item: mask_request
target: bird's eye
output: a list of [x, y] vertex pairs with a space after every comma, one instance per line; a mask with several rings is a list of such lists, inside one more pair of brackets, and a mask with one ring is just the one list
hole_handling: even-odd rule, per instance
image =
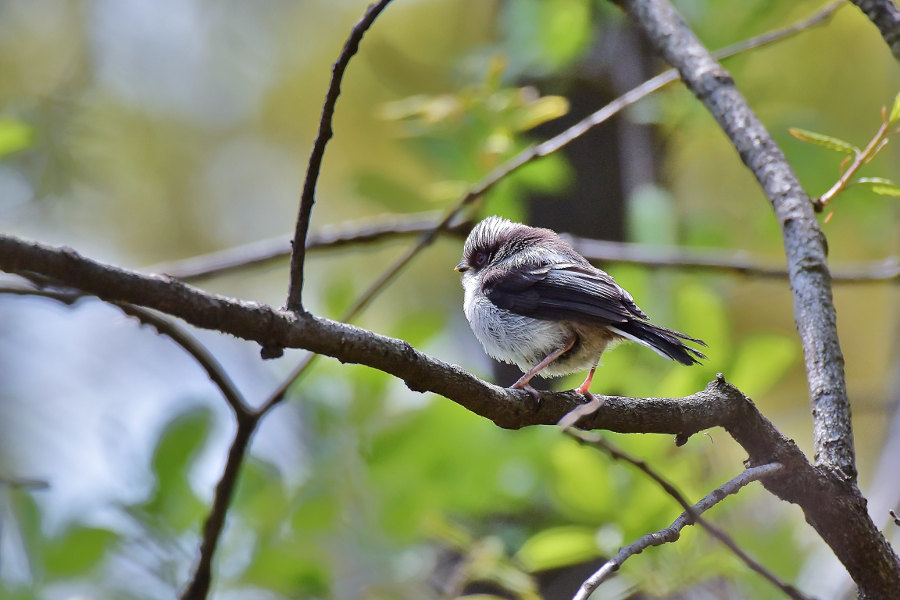
[[473, 266], [478, 267], [482, 267], [487, 262], [488, 256], [486, 252], [479, 251], [474, 254], [472, 260]]

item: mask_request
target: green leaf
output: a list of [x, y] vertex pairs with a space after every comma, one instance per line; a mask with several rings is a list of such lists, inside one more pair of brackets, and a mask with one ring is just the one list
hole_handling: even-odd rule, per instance
[[892, 108], [888, 120], [889, 124], [892, 124], [900, 118], [900, 93], [898, 93], [894, 100]]
[[526, 131], [538, 126], [548, 121], [561, 117], [568, 113], [570, 105], [568, 100], [563, 96], [543, 96], [535, 100], [516, 110], [513, 115], [513, 127], [518, 131]]
[[558, 67], [564, 65], [573, 60], [582, 53], [591, 39], [591, 3], [586, 0], [540, 0], [539, 7], [538, 40], [544, 51], [545, 59]]
[[179, 532], [195, 527], [204, 510], [203, 504], [192, 491], [189, 484], [189, 469], [208, 438], [211, 422], [211, 412], [205, 409], [197, 409], [175, 417], [165, 428], [155, 449], [152, 465], [157, 481], [157, 485], [151, 498], [139, 508], [161, 518]]
[[885, 196], [900, 197], [900, 186], [888, 179], [873, 177], [871, 178], [859, 178], [852, 183], [857, 184], [861, 184], [869, 186], [872, 192]]
[[61, 578], [84, 575], [99, 563], [112, 543], [118, 537], [114, 532], [104, 529], [79, 526], [74, 526], [65, 533], [63, 537], [47, 546], [44, 553], [44, 567], [49, 578]]
[[599, 550], [596, 539], [597, 532], [594, 527], [571, 526], [561, 526], [540, 531], [525, 542], [515, 556], [529, 572], [542, 571], [581, 563], [599, 556]]
[[797, 128], [791, 128], [787, 131], [794, 137], [803, 141], [842, 153], [854, 154], [860, 150], [848, 142], [847, 142], [831, 136]]
[[34, 138], [34, 131], [31, 126], [24, 122], [12, 119], [0, 119], [0, 159], [24, 149], [32, 145]]

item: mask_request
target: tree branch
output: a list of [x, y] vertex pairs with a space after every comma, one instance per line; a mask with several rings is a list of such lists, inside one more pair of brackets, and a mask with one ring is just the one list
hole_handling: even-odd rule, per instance
[[[830, 545], [847, 568], [864, 596], [887, 597], [900, 586], [900, 560], [874, 525], [865, 510], [865, 502], [857, 488], [850, 410], [843, 372], [843, 358], [839, 344], [823, 235], [819, 228], [810, 202], [780, 150], [737, 90], [730, 75], [714, 61], [669, 3], [662, 0], [622, 0], [621, 4], [642, 29], [659, 53], [679, 71], [684, 82], [707, 107], [727, 135], [770, 199], [782, 229], [795, 308], [795, 317], [804, 351], [814, 420], [814, 439], [817, 466], [833, 480], [853, 506], [831, 516], [831, 523], [820, 520], [825, 516], [813, 507], [804, 506], [807, 519]], [[847, 515], [852, 513], [858, 529], [855, 535], [847, 536]]]
[[[166, 274], [184, 281], [196, 281], [282, 260], [292, 254], [288, 235], [282, 235], [187, 258], [149, 266], [144, 271]], [[425, 233], [436, 227], [439, 218], [434, 211], [404, 215], [390, 215], [386, 217], [373, 217], [360, 222], [343, 223], [338, 226], [328, 226], [319, 231], [309, 233], [306, 242], [306, 253], [327, 250], [335, 250], [387, 240], [401, 239]], [[445, 231], [464, 237], [473, 225], [468, 221], [454, 221]]]
[[306, 176], [301, 196], [299, 213], [293, 243], [290, 271], [290, 284], [286, 308], [297, 313], [303, 310], [302, 301], [303, 271], [305, 256], [306, 240], [312, 208], [315, 201], [315, 189], [326, 145], [333, 134], [332, 123], [335, 105], [340, 92], [341, 81], [349, 61], [357, 51], [363, 35], [391, 0], [381, 0], [369, 6], [364, 16], [352, 29], [339, 57], [332, 67], [332, 76], [323, 107], [317, 136], [309, 159]]
[[878, 29], [890, 50], [897, 60], [900, 60], [900, 11], [892, 0], [851, 0], [872, 22]]
[[722, 128], [771, 201], [782, 229], [795, 307], [795, 318], [804, 351], [814, 418], [814, 439], [817, 463], [828, 465], [854, 482], [856, 474], [851, 420], [843, 370], [843, 358], [838, 340], [824, 237], [819, 227], [810, 201], [782, 153], [735, 86], [730, 74], [718, 65], [666, 0], [625, 0], [623, 4], [662, 56], [679, 70], [685, 83], [705, 105]]
[[225, 469], [215, 489], [213, 503], [204, 525], [198, 564], [190, 581], [180, 597], [181, 600], [205, 600], [208, 595], [212, 578], [212, 563], [219, 539], [223, 530], [228, 510], [242, 465], [252, 437], [259, 419], [259, 415], [243, 414], [236, 414], [237, 428], [234, 439], [228, 453]]
[[[572, 600], [587, 600], [592, 593], [629, 558], [652, 546], [657, 546], [667, 543], [672, 543], [678, 540], [682, 529], [697, 522], [697, 517], [750, 483], [781, 470], [783, 466], [777, 462], [750, 468], [711, 492], [698, 502], [684, 511], [669, 527], [656, 532], [649, 533], [629, 544], [620, 548], [619, 552], [586, 580]], [[807, 598], [791, 586], [780, 581], [774, 574], [763, 568], [764, 576], [792, 598]]]
[[217, 360], [200, 342], [181, 327], [167, 318], [159, 315], [152, 311], [127, 303], [114, 303], [117, 307], [125, 313], [152, 327], [160, 334], [170, 338], [197, 361], [207, 374], [212, 382], [218, 387], [227, 403], [234, 412], [236, 416], [249, 415], [251, 410], [239, 390]]
[[[531, 145], [491, 172], [480, 182], [470, 188], [431, 230], [424, 232], [418, 242], [407, 250], [404, 254], [385, 270], [379, 278], [367, 289], [347, 313], [354, 316], [365, 307], [415, 257], [435, 240], [465, 208], [486, 193], [500, 181], [530, 162], [556, 152], [634, 103], [677, 79], [676, 70], [669, 70], [639, 85], [559, 134], [539, 144]], [[719, 56], [726, 57], [784, 39], [800, 31], [826, 21], [838, 7], [837, 2], [827, 6], [816, 14], [791, 26], [761, 35], [721, 50]], [[264, 347], [263, 356], [267, 358], [279, 355], [273, 349]], [[292, 260], [298, 255], [294, 252]]]
[[[390, 338], [354, 326], [310, 315], [278, 310], [268, 306], [209, 293], [164, 276], [142, 274], [89, 260], [70, 249], [57, 248], [0, 234], [0, 269], [10, 272], [36, 273], [109, 301], [130, 302], [174, 315], [196, 326], [216, 330], [259, 343], [304, 349], [346, 362], [366, 365], [402, 379], [411, 390], [435, 392], [507, 429], [556, 423], [584, 400], [575, 392], [542, 393], [538, 404], [527, 392], [490, 385], [458, 367], [420, 353], [404, 341]], [[696, 432], [721, 425], [749, 453], [749, 466], [778, 462], [786, 468], [765, 480], [765, 487], [784, 500], [801, 505], [808, 520], [847, 567], [855, 581], [873, 598], [890, 596], [885, 592], [900, 587], [900, 562], [867, 514], [865, 502], [854, 485], [833, 476], [830, 470], [812, 466], [794, 442], [781, 434], [739, 390], [719, 378], [705, 389], [684, 398], [642, 398], [602, 397], [603, 409], [579, 421], [582, 428], [601, 428], [623, 433], [673, 433], [681, 444]]]
[[[573, 247], [592, 262], [630, 264], [652, 268], [682, 269], [719, 272], [764, 279], [787, 279], [789, 274], [785, 268], [759, 262], [746, 252], [708, 249], [699, 250], [681, 246], [663, 246], [611, 241], [564, 235]], [[186, 282], [193, 282], [282, 260], [292, 254], [286, 236], [279, 236], [179, 260], [144, 267], [141, 271], [165, 274]], [[344, 224], [311, 233], [307, 239], [307, 252], [337, 250], [428, 233], [439, 224], [432, 212], [397, 217], [377, 218], [372, 222]], [[852, 284], [900, 282], [900, 257], [894, 256], [879, 260], [847, 264], [836, 268], [832, 274], [832, 282], [836, 284]], [[442, 232], [464, 239], [473, 224], [469, 221], [454, 222]]]

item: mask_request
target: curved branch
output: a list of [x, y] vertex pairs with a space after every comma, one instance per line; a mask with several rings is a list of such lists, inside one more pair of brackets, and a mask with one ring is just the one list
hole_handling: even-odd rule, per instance
[[210, 379], [222, 393], [227, 403], [237, 416], [250, 414], [250, 408], [238, 389], [216, 358], [195, 338], [174, 322], [151, 311], [128, 303], [113, 303], [123, 312], [154, 328], [160, 334], [170, 338], [179, 346], [194, 358], [207, 374]]
[[782, 153], [736, 88], [730, 74], [716, 63], [669, 3], [664, 0], [621, 0], [622, 5], [665, 59], [678, 69], [684, 82], [706, 106], [729, 138], [771, 201], [782, 230], [794, 302], [795, 317], [804, 353], [814, 420], [814, 439], [817, 467], [830, 478], [849, 504], [839, 512], [821, 511], [819, 507], [803, 505], [807, 520], [815, 527], [847, 568], [864, 597], [888, 597], [900, 587], [900, 560], [872, 522], [865, 508], [865, 500], [857, 489], [850, 410], [844, 378], [843, 359], [838, 339], [824, 237], [815, 218], [812, 205]]
[[[35, 273], [111, 302], [127, 302], [158, 310], [180, 318], [197, 327], [213, 329], [265, 345], [301, 348], [346, 362], [366, 365], [402, 379], [411, 390], [435, 392], [507, 429], [556, 423], [584, 400], [578, 393], [542, 393], [538, 405], [526, 391], [505, 389], [485, 382], [456, 366], [425, 355], [403, 341], [390, 338], [347, 324], [209, 293], [164, 276], [146, 275], [87, 259], [68, 248], [57, 248], [0, 234], [0, 269], [13, 273]], [[867, 515], [865, 501], [854, 486], [809, 463], [794, 442], [781, 434], [741, 392], [720, 378], [702, 390], [685, 398], [638, 398], [602, 397], [603, 408], [580, 422], [580, 426], [629, 433], [672, 433], [681, 441], [699, 431], [721, 425], [748, 453], [750, 466], [780, 461], [786, 470], [766, 479], [765, 486], [778, 497], [801, 506], [808, 520], [847, 567], [856, 582], [877, 597], [877, 590], [895, 590], [900, 584], [900, 562]]]
[[892, 0], [851, 0], [872, 22], [879, 30], [884, 40], [897, 60], [900, 60], [900, 10]]
[[339, 96], [342, 77], [350, 60], [357, 51], [362, 37], [374, 21], [391, 0], [381, 0], [375, 4], [370, 5], [362, 19], [353, 27], [339, 57], [332, 67], [332, 76], [323, 107], [317, 136], [308, 163], [307, 172], [301, 196], [299, 214], [294, 237], [290, 271], [290, 283], [287, 304], [288, 309], [296, 312], [303, 311], [302, 302], [303, 270], [305, 257], [306, 241], [312, 207], [315, 201], [315, 189], [326, 145], [333, 134], [332, 123], [335, 105]]
[[662, 56], [679, 70], [685, 83], [704, 104], [729, 138], [771, 202], [782, 229], [795, 307], [795, 318], [804, 351], [815, 424], [814, 437], [817, 463], [829, 466], [851, 481], [855, 481], [856, 473], [849, 402], [846, 391], [843, 366], [844, 362], [838, 339], [824, 237], [818, 225], [812, 205], [783, 154], [735, 86], [733, 78], [711, 56], [668, 2], [664, 0], [627, 0], [622, 3]]

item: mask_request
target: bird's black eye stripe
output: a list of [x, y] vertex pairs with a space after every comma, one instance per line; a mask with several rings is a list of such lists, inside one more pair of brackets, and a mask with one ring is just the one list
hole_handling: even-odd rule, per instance
[[473, 260], [473, 266], [481, 267], [488, 261], [488, 256], [487, 252], [483, 251], [476, 251], [473, 255], [472, 262]]

